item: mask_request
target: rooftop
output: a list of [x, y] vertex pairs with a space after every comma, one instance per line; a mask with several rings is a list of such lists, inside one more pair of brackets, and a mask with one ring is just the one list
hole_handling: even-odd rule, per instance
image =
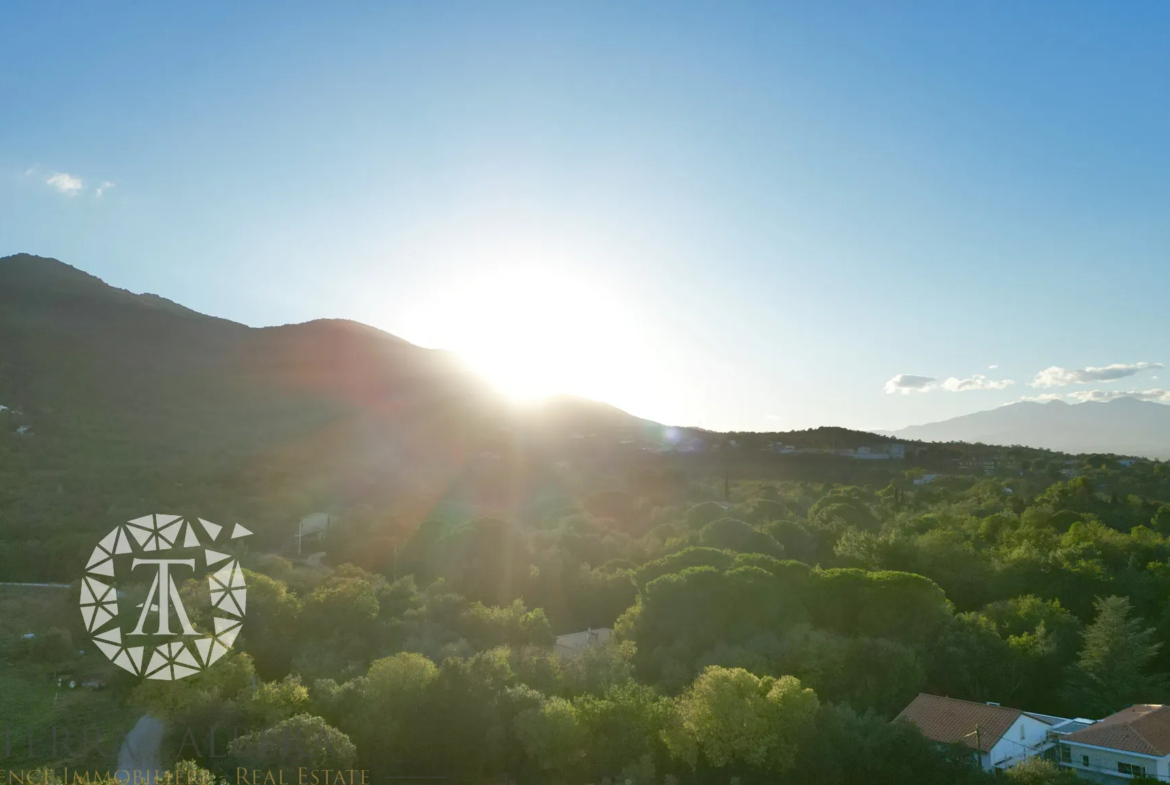
[[1157, 757], [1170, 756], [1170, 707], [1153, 704], [1138, 704], [1111, 715], [1084, 729], [1068, 735], [1065, 740], [1072, 743], [1079, 743]]
[[899, 714], [897, 719], [906, 719], [918, 726], [927, 738], [941, 743], [960, 744], [988, 753], [1022, 713], [1016, 709], [920, 693], [915, 700]]

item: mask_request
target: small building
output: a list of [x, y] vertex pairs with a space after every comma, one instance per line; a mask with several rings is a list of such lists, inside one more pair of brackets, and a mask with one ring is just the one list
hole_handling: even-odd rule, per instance
[[32, 426], [25, 425], [23, 426], [18, 426], [16, 429], [16, 433], [19, 435], [24, 435], [31, 431]]
[[926, 474], [921, 477], [914, 479], [913, 483], [916, 485], [925, 485], [930, 484], [940, 475], [934, 474]]
[[1121, 466], [1126, 467], [1130, 467], [1134, 465], [1137, 461], [1134, 459], [1123, 459], [1118, 462]]
[[895, 721], [904, 720], [914, 723], [927, 738], [942, 744], [970, 747], [985, 771], [1009, 768], [1030, 757], [1041, 755], [1056, 744], [1049, 733], [1054, 723], [1037, 715], [991, 703], [980, 703], [920, 693], [917, 698], [900, 713]]
[[554, 651], [560, 656], [573, 659], [583, 656], [586, 650], [592, 647], [600, 645], [607, 641], [612, 634], [612, 628], [602, 628], [594, 629], [590, 628], [586, 631], [558, 636], [555, 642]]
[[1170, 780], [1170, 706], [1150, 704], [1137, 704], [1059, 738], [1059, 759], [1062, 766], [1073, 769], [1083, 776], [1104, 783], [1114, 783], [1137, 777], [1147, 777], [1162, 781]]
[[295, 537], [297, 544], [298, 554], [303, 553], [305, 544], [318, 544], [323, 540], [329, 528], [337, 519], [327, 513], [317, 512], [304, 517], [298, 523], [298, 531]]

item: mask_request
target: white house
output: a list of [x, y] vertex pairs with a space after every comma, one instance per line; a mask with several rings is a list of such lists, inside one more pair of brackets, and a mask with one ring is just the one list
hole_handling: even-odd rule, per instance
[[608, 640], [612, 633], [612, 628], [598, 628], [570, 634], [557, 636], [554, 649], [557, 654], [567, 658], [580, 658], [588, 648], [599, 645]]
[[1170, 781], [1170, 706], [1139, 704], [1125, 709], [1088, 726], [1059, 738], [1059, 758], [1062, 766], [1073, 769], [1083, 776], [1104, 783], [1116, 782], [1142, 776], [1161, 781]]
[[921, 477], [917, 478], [913, 481], [915, 485], [924, 485], [932, 483], [939, 475], [935, 474], [926, 474]]
[[1049, 732], [1058, 718], [1051, 718], [997, 705], [973, 702], [926, 694], [921, 694], [895, 719], [913, 722], [927, 738], [943, 744], [962, 745], [970, 748], [977, 757], [983, 769], [989, 771], [1009, 768], [1026, 759], [1038, 755], [1055, 746], [1056, 742]]

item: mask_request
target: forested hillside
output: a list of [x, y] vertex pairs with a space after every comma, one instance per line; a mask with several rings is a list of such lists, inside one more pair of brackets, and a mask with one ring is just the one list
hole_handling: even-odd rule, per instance
[[267, 547], [282, 547], [295, 532], [297, 519], [318, 509], [355, 510], [367, 504], [385, 510], [390, 503], [406, 518], [417, 520], [416, 509], [429, 509], [472, 471], [484, 452], [502, 457], [522, 473], [541, 472], [573, 432], [582, 431], [609, 442], [643, 434], [653, 425], [591, 400], [557, 399], [530, 411], [509, 404], [445, 353], [421, 348], [358, 323], [328, 320], [258, 330], [198, 313], [156, 296], [127, 293], [56, 260], [21, 255], [0, 259], [0, 573], [14, 580], [61, 580], [75, 572], [95, 533], [144, 509], [170, 509], [223, 518], [247, 519]]

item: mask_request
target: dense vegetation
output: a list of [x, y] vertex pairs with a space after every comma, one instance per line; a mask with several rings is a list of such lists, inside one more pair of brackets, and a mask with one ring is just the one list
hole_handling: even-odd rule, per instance
[[[264, 733], [333, 738], [314, 755], [396, 775], [442, 775], [459, 782], [663, 782], [839, 782], [975, 782], [982, 776], [964, 755], [933, 748], [913, 728], [888, 721], [920, 691], [1074, 716], [1101, 716], [1133, 703], [1165, 700], [1170, 616], [1160, 604], [1170, 588], [1170, 485], [1160, 462], [1122, 466], [1106, 456], [1071, 461], [1065, 481], [1031, 470], [1009, 477], [946, 476], [919, 486], [897, 463], [887, 465], [888, 484], [864, 487], [812, 482], [733, 481], [725, 502], [719, 478], [685, 478], [653, 483], [644, 474], [521, 521], [494, 517], [429, 516], [393, 548], [370, 547], [383, 531], [373, 510], [336, 525], [325, 542], [333, 567], [309, 568], [272, 555], [250, 555], [250, 611], [241, 653], [204, 674], [175, 684], [143, 683], [126, 700], [172, 720], [172, 727], [250, 727], [227, 763], [188, 743], [181, 754], [216, 772], [260, 753]], [[577, 658], [561, 658], [551, 651], [554, 634], [612, 625], [614, 637]], [[264, 766], [297, 765], [272, 752]], [[1042, 782], [1054, 772], [1021, 770]]]

